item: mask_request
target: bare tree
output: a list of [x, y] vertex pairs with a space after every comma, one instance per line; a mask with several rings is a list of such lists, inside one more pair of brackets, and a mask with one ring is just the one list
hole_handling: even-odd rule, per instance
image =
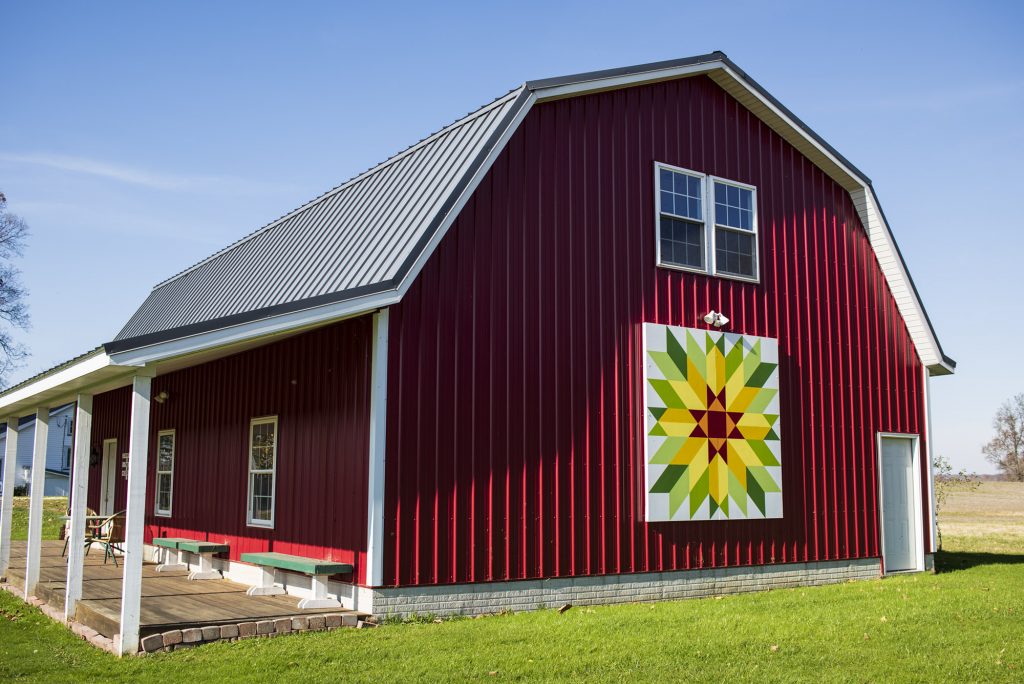
[[5, 195], [0, 190], [0, 319], [8, 324], [0, 326], [0, 386], [6, 386], [7, 375], [26, 356], [27, 350], [14, 339], [13, 328], [27, 329], [29, 322], [28, 308], [25, 300], [27, 292], [21, 281], [21, 272], [11, 263], [14, 257], [21, 256], [29, 233], [27, 224], [23, 219], [7, 210], [7, 201]]
[[1012, 481], [1024, 481], [1024, 394], [1018, 394], [999, 408], [993, 421], [993, 426], [996, 432], [995, 437], [982, 448], [986, 458], [1000, 469], [1006, 478]]

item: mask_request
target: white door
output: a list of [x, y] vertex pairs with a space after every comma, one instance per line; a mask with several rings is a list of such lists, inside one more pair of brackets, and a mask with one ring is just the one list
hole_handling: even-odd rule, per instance
[[881, 437], [883, 538], [883, 555], [886, 572], [917, 569], [917, 552], [918, 536], [916, 526], [916, 499], [914, 491], [913, 450], [915, 440], [901, 437]]
[[103, 442], [103, 455], [101, 475], [100, 508], [98, 512], [101, 515], [112, 515], [114, 511], [115, 490], [117, 477], [117, 439], [108, 439]]

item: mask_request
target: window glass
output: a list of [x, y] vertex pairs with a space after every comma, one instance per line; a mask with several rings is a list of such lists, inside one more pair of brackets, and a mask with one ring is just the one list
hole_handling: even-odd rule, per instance
[[662, 215], [660, 239], [662, 262], [704, 270], [705, 250], [702, 225], [693, 222], [680, 220]]
[[661, 212], [698, 221], [702, 221], [703, 210], [702, 185], [701, 179], [688, 174], [661, 168], [659, 176], [661, 207]]
[[716, 270], [724, 274], [741, 276], [751, 278], [756, 277], [755, 262], [755, 239], [754, 234], [719, 228], [716, 231], [715, 247], [716, 255]]
[[716, 224], [744, 230], [753, 231], [753, 191], [747, 188], [743, 188], [716, 181], [714, 185], [715, 201], [715, 220]]
[[277, 419], [273, 418], [253, 419], [250, 426], [249, 467], [249, 523], [255, 525], [269, 526], [273, 525], [276, 459], [276, 437]]
[[159, 515], [167, 516], [171, 515], [172, 494], [173, 486], [173, 472], [175, 452], [175, 432], [171, 430], [159, 432], [157, 443], [156, 490], [155, 513]]

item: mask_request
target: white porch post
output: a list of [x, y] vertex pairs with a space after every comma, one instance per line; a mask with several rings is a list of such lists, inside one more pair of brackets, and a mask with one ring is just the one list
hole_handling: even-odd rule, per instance
[[18, 416], [6, 418], [6, 437], [5, 452], [3, 464], [3, 493], [2, 506], [0, 506], [0, 577], [6, 576], [9, 565], [10, 557], [12, 529], [12, 517], [16, 460], [19, 421]]
[[49, 407], [38, 407], [34, 429], [33, 452], [28, 523], [28, 535], [24, 594], [26, 598], [33, 596], [40, 576], [43, 499], [45, 492], [45, 474], [49, 413]]
[[937, 550], [937, 520], [936, 501], [934, 485], [934, 463], [933, 459], [934, 451], [933, 442], [934, 436], [932, 430], [931, 407], [930, 374], [927, 368], [922, 368], [925, 411], [925, 454], [927, 465], [927, 482], [929, 501], [929, 521], [930, 547], [933, 553]]
[[383, 572], [385, 469], [385, 449], [387, 393], [388, 333], [389, 312], [387, 308], [374, 314], [371, 371], [369, 434], [368, 515], [366, 570], [366, 584], [372, 587], [383, 584]]
[[84, 564], [85, 518], [87, 504], [93, 398], [91, 394], [80, 394], [77, 399], [74, 427], [74, 447], [72, 471], [72, 482], [70, 502], [70, 521], [68, 533], [68, 558], [65, 600], [65, 619], [69, 621], [74, 619], [78, 601], [81, 599]]
[[129, 437], [129, 456], [122, 594], [119, 651], [122, 655], [137, 653], [139, 646], [139, 637], [145, 515], [145, 500], [148, 459], [148, 447], [152, 375], [139, 373], [134, 377], [131, 406], [131, 417]]

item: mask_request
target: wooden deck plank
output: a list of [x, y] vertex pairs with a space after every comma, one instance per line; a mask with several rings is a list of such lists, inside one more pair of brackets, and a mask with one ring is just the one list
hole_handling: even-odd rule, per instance
[[[228, 580], [188, 581], [184, 571], [156, 573], [154, 564], [146, 563], [143, 570], [141, 617], [140, 630], [143, 636], [166, 630], [328, 613], [360, 613], [339, 608], [298, 610], [298, 597], [285, 595], [271, 596], [249, 596], [245, 593], [247, 586]], [[87, 555], [83, 584], [83, 596], [79, 606], [78, 620], [110, 638], [117, 632], [120, 618], [122, 569], [109, 561], [103, 562], [102, 554]], [[61, 555], [64, 542], [51, 541], [43, 543], [39, 597], [56, 607], [63, 608], [66, 574], [66, 558]], [[23, 582], [25, 552], [23, 543], [14, 542], [11, 555], [10, 581], [15, 584]]]

